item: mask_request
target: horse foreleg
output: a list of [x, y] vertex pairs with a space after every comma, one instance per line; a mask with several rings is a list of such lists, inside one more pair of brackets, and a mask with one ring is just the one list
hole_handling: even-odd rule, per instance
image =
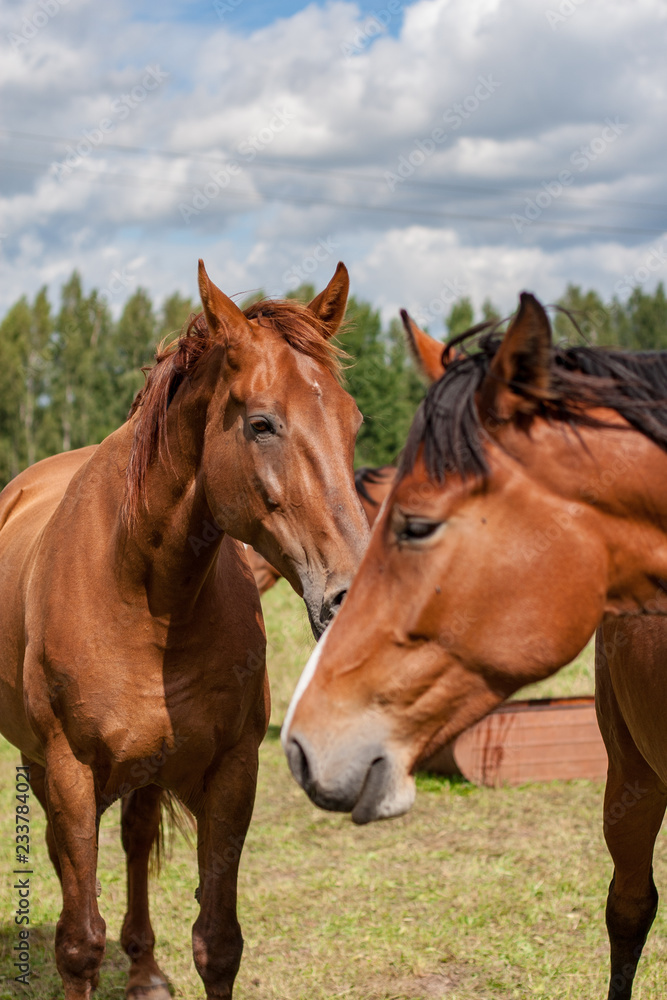
[[98, 911], [96, 889], [96, 869], [98, 844], [95, 788], [91, 768], [78, 761], [64, 739], [58, 739], [47, 748], [44, 786], [48, 815], [59, 862], [63, 896], [63, 908], [56, 927], [56, 963], [63, 981], [66, 1000], [88, 1000], [97, 985], [105, 947], [105, 923]]
[[121, 933], [121, 944], [131, 961], [126, 996], [135, 999], [149, 996], [151, 1000], [170, 1000], [170, 995], [165, 977], [155, 962], [154, 955], [155, 936], [150, 922], [148, 887], [148, 869], [151, 849], [159, 834], [161, 789], [154, 784], [134, 790], [123, 798], [121, 825], [123, 846], [126, 854], [127, 868], [127, 910]]
[[[614, 863], [614, 874], [610, 885], [606, 910], [606, 921], [610, 944], [611, 967], [608, 1000], [630, 1000], [633, 982], [641, 953], [657, 911], [658, 893], [653, 879], [652, 864], [654, 844], [664, 815], [667, 802], [663, 787], [653, 772], [643, 774], [640, 768], [628, 767], [623, 772], [609, 775], [605, 793], [605, 817], [614, 815], [615, 809], [620, 818], [605, 819], [605, 839]], [[636, 810], [620, 816], [620, 808], [626, 808], [626, 803], [636, 804]]]
[[229, 1000], [241, 959], [243, 940], [236, 912], [238, 866], [254, 803], [257, 773], [257, 741], [250, 741], [243, 747], [238, 747], [224, 756], [215, 775], [207, 775], [205, 797], [195, 813], [198, 826], [198, 852], [200, 913], [193, 927], [193, 951], [196, 967], [205, 985], [207, 999]]
[[46, 834], [45, 838], [50, 859], [61, 882], [62, 879], [59, 860], [52, 827], [48, 817], [45, 783], [45, 770], [43, 766], [32, 761], [23, 754], [21, 756], [23, 764], [29, 768], [29, 780], [33, 792], [46, 813]]
[[658, 894], [653, 880], [652, 863], [654, 846], [667, 805], [667, 789], [638, 750], [627, 727], [613, 690], [604, 653], [598, 640], [596, 658], [596, 696], [600, 726], [609, 756], [609, 764], [604, 803], [604, 836], [614, 864], [614, 873], [609, 890], [606, 912], [606, 920], [610, 944], [611, 969], [608, 1000], [630, 1000], [639, 958], [657, 910]]

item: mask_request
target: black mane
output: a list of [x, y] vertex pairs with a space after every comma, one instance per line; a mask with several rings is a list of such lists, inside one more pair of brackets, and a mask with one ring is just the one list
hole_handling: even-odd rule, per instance
[[[536, 397], [525, 384], [509, 386], [516, 392], [535, 401], [536, 414], [552, 422], [563, 422], [572, 427], [607, 425], [591, 416], [587, 411], [595, 406], [614, 409], [633, 427], [667, 451], [667, 352], [630, 352], [616, 349], [582, 346], [564, 347], [554, 346], [551, 351], [551, 380], [549, 398]], [[479, 339], [475, 350], [458, 356], [448, 367], [442, 378], [431, 386], [414, 419], [401, 460], [399, 475], [404, 475], [413, 468], [419, 449], [423, 444], [425, 466], [430, 477], [443, 483], [447, 473], [456, 473], [465, 478], [487, 476], [489, 471], [484, 446], [491, 440], [476, 406], [476, 394], [489, 370], [503, 337], [492, 331]], [[457, 345], [466, 339], [464, 335], [456, 338]]]
[[356, 492], [361, 496], [370, 504], [374, 506], [379, 506], [378, 501], [372, 498], [368, 492], [366, 484], [380, 484], [387, 478], [394, 475], [394, 466], [373, 467], [363, 466], [355, 470], [354, 476]]

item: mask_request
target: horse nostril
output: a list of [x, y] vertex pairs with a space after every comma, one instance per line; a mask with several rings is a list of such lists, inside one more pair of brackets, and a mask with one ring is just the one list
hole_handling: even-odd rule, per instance
[[331, 602], [331, 607], [334, 614], [338, 611], [347, 593], [347, 589], [345, 589], [338, 592], [334, 597]]
[[347, 593], [347, 589], [342, 589], [323, 601], [321, 613], [321, 620], [323, 624], [328, 624], [338, 612], [343, 601]]
[[295, 738], [291, 738], [288, 743], [286, 753], [290, 769], [294, 777], [301, 787], [306, 791], [310, 781], [310, 770], [307, 756], [302, 746]]

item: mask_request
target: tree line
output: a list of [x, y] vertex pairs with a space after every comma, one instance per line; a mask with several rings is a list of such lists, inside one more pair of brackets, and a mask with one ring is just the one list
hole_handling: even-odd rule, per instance
[[[199, 305], [175, 292], [157, 307], [144, 289], [138, 288], [127, 300], [118, 320], [114, 320], [104, 297], [95, 288], [86, 295], [80, 275], [75, 271], [62, 288], [58, 310], [54, 310], [44, 287], [31, 302], [23, 296], [9, 310], [0, 325], [0, 485], [4, 485], [24, 468], [51, 454], [99, 442], [125, 420], [132, 401], [143, 380], [142, 367], [152, 363], [157, 344], [164, 338], [178, 333]], [[380, 465], [394, 462], [404, 441], [415, 410], [424, 393], [424, 384], [409, 355], [398, 318], [383, 326], [379, 312], [371, 304], [351, 297], [345, 327], [338, 341], [350, 357], [346, 373], [347, 385], [365, 418], [357, 442], [356, 464]], [[667, 301], [662, 283], [652, 294], [636, 287], [625, 302], [604, 303], [596, 292], [570, 285], [557, 303], [575, 317], [579, 330], [574, 329], [567, 312], [555, 312], [555, 336], [562, 340], [586, 339], [590, 343], [643, 350], [667, 349]], [[481, 319], [500, 318], [490, 301], [484, 303], [482, 316], [476, 317], [469, 298], [454, 302], [445, 323], [449, 336], [457, 335]], [[306, 300], [314, 296], [315, 290], [306, 284], [288, 295]]]

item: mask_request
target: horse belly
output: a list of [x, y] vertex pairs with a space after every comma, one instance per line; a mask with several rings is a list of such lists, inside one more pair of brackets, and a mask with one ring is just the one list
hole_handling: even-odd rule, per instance
[[658, 776], [667, 784], [667, 619], [662, 617], [627, 617], [604, 623], [602, 634], [614, 693], [625, 722], [637, 748]]

